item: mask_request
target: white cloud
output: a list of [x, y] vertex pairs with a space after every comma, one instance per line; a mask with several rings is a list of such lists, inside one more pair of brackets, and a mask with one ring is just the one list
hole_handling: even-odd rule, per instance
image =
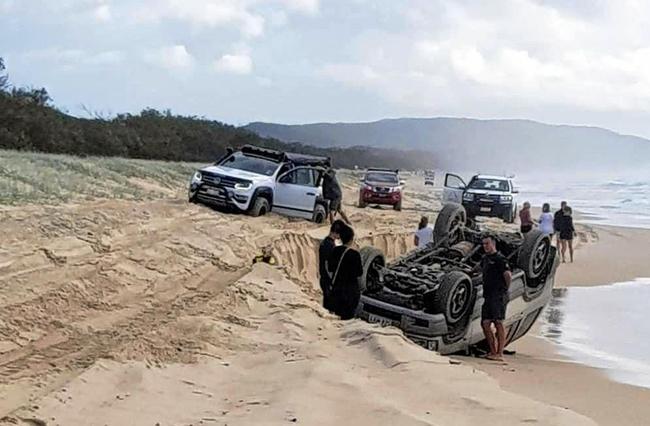
[[145, 59], [149, 62], [170, 70], [189, 70], [193, 68], [195, 63], [195, 59], [188, 51], [184, 45], [175, 45], [173, 46], [169, 46], [158, 49], [145, 55]]
[[316, 14], [319, 10], [319, 0], [281, 0], [288, 9], [293, 10], [304, 13], [311, 14]]
[[11, 9], [13, 5], [14, 1], [15, 0], [0, 0], [0, 14], [3, 13], [8, 13]]
[[101, 22], [107, 22], [111, 20], [112, 16], [110, 6], [107, 4], [101, 4], [95, 8], [93, 14], [96, 20], [100, 21]]
[[244, 75], [252, 73], [253, 63], [251, 57], [247, 54], [241, 53], [239, 54], [226, 54], [215, 61], [214, 66], [215, 69], [220, 72]]
[[524, 107], [534, 109], [558, 106], [594, 111], [650, 111], [650, 50], [640, 41], [649, 24], [650, 4], [631, 0], [606, 3], [605, 9], [594, 15], [572, 13], [531, 0], [495, 0], [489, 4], [450, 2], [429, 2], [415, 0], [409, 12], [402, 12], [411, 25], [407, 31], [400, 27], [399, 32], [376, 31], [369, 35], [361, 35], [352, 41], [351, 61], [327, 64], [321, 68], [321, 75], [347, 85], [365, 89], [403, 107], [417, 110], [424, 114], [442, 102], [459, 109], [488, 111], [491, 105], [507, 106], [513, 110]]
[[134, 17], [139, 21], [177, 20], [187, 22], [197, 27], [205, 27], [209, 28], [220, 27], [236, 27], [245, 37], [257, 37], [263, 34], [265, 21], [262, 15], [250, 11], [249, 5], [250, 1], [244, 0], [158, 0], [146, 2], [134, 11]]

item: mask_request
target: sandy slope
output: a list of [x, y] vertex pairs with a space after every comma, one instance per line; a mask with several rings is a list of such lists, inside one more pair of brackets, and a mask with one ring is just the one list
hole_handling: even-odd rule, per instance
[[[44, 208], [36, 206], [2, 209], [3, 244], [0, 250], [0, 417], [4, 423], [79, 425], [168, 424], [277, 424], [296, 421], [306, 424], [471, 424], [489, 419], [497, 424], [591, 424], [584, 417], [501, 391], [495, 381], [470, 367], [449, 364], [448, 359], [422, 349], [405, 340], [397, 330], [377, 328], [358, 321], [341, 324], [319, 307], [316, 286], [316, 244], [327, 229], [273, 215], [258, 219], [218, 213], [206, 208], [185, 204], [181, 195], [176, 199], [145, 202], [123, 201], [97, 201]], [[414, 185], [405, 212], [349, 209], [363, 245], [372, 242], [394, 257], [409, 249], [411, 229], [421, 212], [434, 212], [436, 196]], [[251, 267], [251, 259], [265, 246], [271, 246], [281, 266], [275, 268], [266, 265]]]

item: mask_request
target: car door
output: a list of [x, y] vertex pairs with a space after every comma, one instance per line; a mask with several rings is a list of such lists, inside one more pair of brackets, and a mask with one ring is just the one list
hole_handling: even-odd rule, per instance
[[447, 173], [445, 176], [445, 180], [443, 192], [443, 203], [455, 203], [462, 204], [462, 199], [466, 186], [466, 184], [462, 178], [455, 174]]
[[274, 194], [273, 211], [290, 216], [299, 217], [310, 219], [313, 217], [316, 201], [320, 194], [320, 189], [318, 188], [319, 174], [316, 169], [309, 167], [298, 167], [278, 176]]

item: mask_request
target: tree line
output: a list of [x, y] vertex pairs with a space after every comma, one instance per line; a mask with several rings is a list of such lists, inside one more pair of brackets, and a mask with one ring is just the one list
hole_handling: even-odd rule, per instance
[[249, 144], [275, 149], [331, 157], [335, 166], [347, 168], [372, 166], [411, 169], [432, 168], [432, 156], [421, 152], [371, 148], [362, 146], [347, 148], [319, 148], [302, 144], [282, 142], [276, 139], [264, 138], [245, 129], [201, 117], [176, 115], [169, 111], [160, 111], [149, 108], [137, 114], [119, 114], [110, 118], [98, 116], [91, 118], [77, 118], [57, 109], [45, 88], [28, 88], [11, 86], [4, 62], [0, 57], [0, 148], [4, 149], [90, 156], [112, 156], [130, 158], [181, 161], [209, 162], [223, 155], [227, 147], [238, 147]]

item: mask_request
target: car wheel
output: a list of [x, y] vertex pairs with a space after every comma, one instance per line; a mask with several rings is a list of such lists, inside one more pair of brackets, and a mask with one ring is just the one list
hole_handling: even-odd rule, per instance
[[359, 195], [358, 207], [363, 209], [363, 208], [367, 207], [367, 202], [366, 204], [363, 198], [362, 194]]
[[513, 210], [508, 210], [510, 211], [506, 212], [503, 218], [504, 222], [509, 223], [509, 224], [514, 223], [514, 215], [515, 217]]
[[254, 202], [253, 206], [249, 214], [254, 217], [263, 216], [270, 211], [270, 205], [267, 199], [263, 197], [257, 197]]
[[432, 313], [443, 313], [447, 321], [448, 325], [452, 326], [458, 323], [465, 318], [470, 309], [473, 298], [473, 287], [471, 279], [467, 274], [459, 271], [451, 271], [443, 276], [439, 287], [433, 297], [432, 302]]
[[402, 209], [402, 203], [401, 199], [398, 203], [393, 206], [393, 209], [396, 211], [401, 211]]
[[543, 233], [538, 229], [534, 229], [525, 234], [524, 239], [518, 257], [517, 264], [524, 272], [528, 280], [533, 280], [539, 277], [544, 271], [547, 265], [547, 262], [551, 254], [551, 240], [549, 236]]
[[437, 245], [440, 241], [446, 240], [444, 244], [447, 246], [452, 245], [460, 241], [462, 237], [462, 229], [465, 225], [467, 220], [467, 215], [463, 205], [450, 203], [445, 205], [438, 215], [434, 228], [434, 241]]
[[376, 248], [367, 246], [360, 249], [360, 254], [362, 263], [363, 271], [360, 281], [360, 289], [362, 293], [367, 289], [371, 292], [379, 290], [382, 285], [379, 281], [379, 276], [378, 269], [385, 266], [386, 264], [385, 258], [382, 252]]
[[319, 204], [315, 206], [315, 208], [313, 218], [313, 222], [318, 223], [316, 224], [321, 224], [325, 221], [327, 214], [327, 213], [324, 206]]

